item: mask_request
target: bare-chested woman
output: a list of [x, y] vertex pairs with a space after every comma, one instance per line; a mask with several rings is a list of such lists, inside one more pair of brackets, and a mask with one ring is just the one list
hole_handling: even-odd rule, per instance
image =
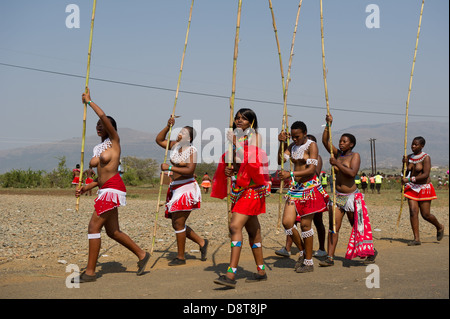
[[[292, 186], [288, 192], [282, 221], [286, 234], [290, 236], [300, 251], [300, 256], [295, 267], [295, 271], [299, 273], [310, 272], [314, 270], [312, 255], [313, 251], [313, 239], [314, 231], [311, 226], [315, 213], [319, 213], [327, 210], [328, 195], [323, 189], [316, 174], [316, 169], [318, 165], [318, 148], [316, 143], [308, 138], [306, 124], [300, 121], [292, 123], [291, 130], [291, 137], [294, 143], [285, 148], [284, 154], [281, 154], [281, 146], [279, 153], [279, 162], [289, 160], [295, 165], [292, 171], [280, 171], [280, 178], [285, 179], [291, 177], [293, 180]], [[281, 132], [279, 136], [280, 145], [287, 142], [287, 136], [286, 132]], [[301, 239], [295, 225], [297, 215], [300, 215], [301, 233]]]
[[[328, 240], [328, 255], [326, 260], [320, 262], [319, 265], [323, 267], [334, 265], [334, 257], [338, 239], [339, 233], [344, 215], [346, 214], [351, 225], [354, 226], [354, 196], [358, 191], [355, 183], [355, 179], [360, 167], [360, 154], [352, 151], [356, 144], [356, 139], [352, 134], [346, 133], [341, 136], [339, 143], [339, 149], [332, 145], [333, 156], [330, 159], [330, 164], [334, 166], [335, 174], [336, 202], [332, 205], [336, 205], [338, 209], [335, 209], [335, 232], [332, 231], [333, 228], [332, 207], [330, 207], [329, 221], [330, 221]], [[329, 132], [333, 119], [331, 115], [326, 115], [326, 125], [322, 137], [322, 143], [329, 153], [331, 153], [329, 142]], [[365, 263], [373, 263], [378, 252], [374, 249], [374, 255], [366, 258]]]
[[96, 128], [97, 134], [103, 141], [94, 148], [94, 155], [90, 161], [89, 166], [97, 168], [97, 178], [92, 182], [76, 190], [77, 197], [95, 187], [99, 186], [98, 196], [95, 200], [94, 210], [88, 228], [89, 250], [88, 263], [86, 269], [78, 278], [79, 282], [91, 282], [96, 280], [95, 270], [101, 245], [101, 230], [104, 226], [108, 236], [127, 248], [137, 256], [139, 260], [137, 264], [138, 268], [137, 275], [142, 275], [146, 265], [150, 257], [150, 254], [141, 249], [129, 236], [121, 231], [119, 227], [118, 212], [118, 207], [126, 205], [126, 188], [118, 172], [119, 161], [121, 152], [120, 139], [118, 134], [115, 120], [111, 117], [106, 115], [102, 109], [95, 103], [91, 100], [89, 88], [87, 92], [82, 94], [82, 102], [88, 104], [99, 117]]
[[194, 177], [194, 174], [197, 163], [197, 150], [192, 144], [194, 137], [194, 129], [189, 126], [185, 126], [177, 136], [176, 141], [165, 139], [171, 127], [175, 124], [175, 117], [170, 117], [166, 125], [156, 137], [156, 143], [165, 150], [167, 146], [171, 149], [170, 160], [171, 164], [165, 163], [161, 163], [161, 170], [173, 173], [173, 181], [170, 183], [166, 200], [165, 217], [171, 219], [177, 243], [177, 257], [168, 263], [169, 266], [177, 266], [186, 264], [185, 253], [186, 238], [198, 244], [200, 249], [202, 262], [206, 260], [206, 256], [208, 244], [208, 240], [201, 237], [190, 227], [185, 224], [192, 211], [200, 208], [201, 200], [201, 192], [197, 182]]
[[414, 138], [411, 145], [412, 154], [403, 159], [403, 163], [407, 163], [407, 171], [406, 175], [402, 180], [402, 184], [405, 184], [404, 196], [408, 199], [410, 214], [410, 220], [414, 237], [413, 241], [408, 242], [408, 246], [413, 246], [420, 245], [419, 226], [419, 221], [418, 217], [419, 211], [424, 219], [434, 225], [437, 231], [437, 241], [442, 240], [444, 233], [444, 226], [438, 222], [435, 216], [431, 214], [431, 200], [438, 198], [430, 181], [431, 160], [429, 155], [421, 150], [425, 145], [425, 139], [420, 136]]

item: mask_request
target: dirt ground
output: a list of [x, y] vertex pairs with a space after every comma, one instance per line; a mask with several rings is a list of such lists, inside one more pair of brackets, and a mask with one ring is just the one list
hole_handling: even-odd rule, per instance
[[[166, 263], [176, 256], [176, 244], [169, 220], [160, 211], [154, 252], [143, 276], [136, 276], [136, 257], [102, 233], [102, 248], [98, 262], [96, 282], [82, 284], [78, 287], [68, 288], [67, 283], [73, 274], [73, 267], [82, 269], [87, 263], [87, 224], [92, 213], [93, 197], [82, 198], [78, 214], [74, 209], [74, 198], [70, 196], [2, 194], [0, 208], [0, 299], [178, 299], [177, 310], [181, 313], [186, 305], [199, 304], [199, 299], [242, 300], [260, 303], [264, 300], [331, 299], [449, 299], [449, 265], [448, 206], [436, 208], [433, 212], [446, 229], [443, 241], [436, 241], [436, 230], [422, 219], [420, 219], [422, 246], [409, 247], [405, 244], [412, 239], [407, 208], [398, 229], [395, 224], [398, 207], [368, 206], [375, 246], [379, 253], [375, 264], [368, 267], [359, 260], [345, 260], [344, 256], [350, 233], [348, 222], [341, 228], [335, 266], [326, 268], [319, 267], [316, 258], [314, 273], [298, 274], [292, 270], [299, 253], [286, 258], [276, 256], [274, 252], [284, 245], [285, 237], [284, 232], [277, 228], [278, 206], [274, 201], [269, 201], [266, 214], [260, 216], [263, 236], [264, 258], [268, 277], [268, 281], [257, 283], [246, 283], [244, 279], [257, 270], [245, 236], [238, 270], [236, 289], [230, 289], [214, 284], [213, 280], [226, 271], [229, 263], [230, 246], [227, 234], [226, 202], [205, 200], [200, 210], [191, 214], [187, 224], [200, 235], [210, 239], [207, 261], [201, 261], [197, 245], [188, 242], [186, 248], [187, 265], [170, 268]], [[150, 251], [155, 207], [155, 201], [129, 198], [126, 206], [119, 209], [121, 228], [145, 250]], [[324, 215], [324, 224], [328, 226], [328, 217]], [[318, 244], [315, 236], [315, 250]]]

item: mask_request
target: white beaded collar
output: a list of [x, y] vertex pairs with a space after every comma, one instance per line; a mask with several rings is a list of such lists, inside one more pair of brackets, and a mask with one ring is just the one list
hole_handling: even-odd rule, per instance
[[112, 146], [112, 143], [109, 138], [107, 138], [101, 143], [95, 146], [93, 150], [93, 157], [100, 157], [101, 153]]
[[186, 162], [190, 157], [190, 156], [198, 150], [195, 147], [191, 145], [183, 150], [181, 153], [179, 151], [181, 147], [181, 145], [180, 144], [176, 144], [174, 148], [171, 150], [170, 159], [174, 164], [178, 164], [182, 162]]
[[298, 147], [295, 143], [293, 146], [291, 150], [291, 156], [294, 160], [303, 159], [304, 157], [304, 153], [309, 147], [312, 142], [313, 144], [313, 141], [308, 139], [305, 143], [299, 146]]

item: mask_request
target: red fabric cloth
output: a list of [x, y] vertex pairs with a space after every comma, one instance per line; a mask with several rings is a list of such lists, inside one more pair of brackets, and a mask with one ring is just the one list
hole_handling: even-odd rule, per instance
[[118, 173], [112, 177], [100, 188], [98, 192], [99, 196], [95, 200], [94, 208], [98, 216], [105, 212], [111, 210], [116, 207], [125, 206], [126, 204], [126, 189], [125, 185], [122, 180], [119, 173]]
[[76, 177], [75, 176], [72, 182], [73, 185], [75, 185], [79, 184], [79, 176]]
[[324, 196], [318, 189], [317, 187], [314, 187], [312, 191], [313, 195], [308, 200], [302, 201], [293, 201], [295, 205], [296, 212], [297, 214], [296, 221], [300, 222], [302, 217], [308, 215], [316, 213], [320, 213], [324, 212], [328, 210], [328, 196]]
[[[437, 199], [437, 194], [436, 196], [435, 190], [432, 184], [431, 183], [422, 185], [421, 185], [409, 183], [405, 185], [404, 194], [405, 197], [416, 201], [425, 201]], [[414, 186], [419, 187], [420, 191], [418, 192], [413, 189]]]
[[[236, 179], [233, 184], [232, 199], [232, 212], [236, 212], [248, 215], [256, 215], [265, 212], [265, 198], [269, 184], [268, 163], [268, 159], [266, 153], [262, 149], [252, 145], [246, 145], [243, 147], [244, 153]], [[213, 179], [212, 186], [211, 197], [223, 199], [227, 196], [227, 177], [225, 174], [225, 169], [228, 164], [224, 162], [228, 155], [228, 152], [223, 154]]]
[[[171, 212], [190, 211], [195, 210], [200, 208], [201, 203], [201, 199], [200, 190], [196, 181], [192, 180], [185, 183], [180, 184], [176, 185], [171, 184], [168, 189], [166, 199], [165, 218], [171, 218]], [[171, 202], [169, 210], [168, 204], [172, 199], [176, 191], [179, 190], [180, 192], [180, 188], [188, 185], [192, 186], [188, 188], [185, 187], [185, 192], [179, 195], [177, 199], [172, 203]]]
[[232, 204], [231, 211], [242, 214], [252, 216], [262, 214], [266, 212], [265, 198], [267, 195], [267, 186], [259, 186], [257, 187], [253, 187], [233, 189], [231, 193], [231, 198]]
[[370, 222], [368, 215], [367, 208], [365, 202], [361, 193], [355, 193], [355, 197], [354, 201], [355, 205], [354, 214], [354, 224], [349, 241], [345, 258], [350, 259], [357, 257], [363, 258], [374, 255], [374, 250], [372, 232]]

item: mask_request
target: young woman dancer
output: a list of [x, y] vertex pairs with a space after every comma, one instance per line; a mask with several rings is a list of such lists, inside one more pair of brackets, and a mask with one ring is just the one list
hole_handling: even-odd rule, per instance
[[234, 288], [236, 284], [236, 274], [243, 241], [243, 227], [247, 231], [251, 248], [257, 268], [257, 273], [253, 273], [252, 277], [246, 279], [246, 282], [257, 282], [267, 280], [263, 258], [261, 229], [258, 216], [266, 211], [265, 198], [268, 194], [268, 183], [269, 179], [266, 153], [259, 147], [261, 143], [261, 137], [257, 131], [258, 125], [256, 114], [250, 109], [243, 108], [236, 113], [233, 126], [235, 135], [228, 135], [228, 139], [233, 145], [233, 164], [229, 168], [227, 162], [228, 152], [223, 155], [214, 176], [211, 197], [224, 199], [227, 195], [227, 177], [232, 177], [231, 204], [231, 210], [232, 214], [229, 228], [231, 240], [231, 252], [230, 263], [226, 275], [222, 275], [213, 282], [217, 284]]
[[76, 164], [76, 168], [72, 170], [73, 179], [72, 181], [72, 185], [76, 187], [79, 183], [80, 173], [80, 164]]
[[[318, 257], [322, 257], [326, 256], [325, 245], [326, 234], [325, 233], [325, 227], [323, 223], [323, 212], [315, 213], [313, 221], [317, 231], [319, 245], [319, 249], [313, 253], [313, 256]], [[290, 257], [291, 253], [290, 253], [293, 242], [291, 236], [287, 234], [286, 239], [286, 243], [284, 247], [277, 251], [275, 251], [275, 254], [285, 257]], [[322, 156], [318, 155], [318, 164], [316, 168], [316, 174], [319, 180], [321, 179], [321, 175], [323, 162], [321, 157]], [[307, 134], [307, 138], [317, 143], [316, 139], [313, 135]], [[301, 219], [299, 215], [297, 215], [296, 222], [300, 222]], [[297, 263], [295, 269], [296, 269], [302, 265], [301, 263]], [[325, 191], [323, 182], [321, 183], [322, 187]], [[301, 262], [303, 262], [303, 257], [300, 256]], [[292, 231], [297, 231], [295, 227]]]
[[403, 161], [407, 166], [407, 170], [406, 177], [402, 178], [402, 182], [405, 186], [404, 195], [408, 200], [411, 226], [413, 231], [414, 239], [413, 241], [408, 242], [408, 246], [415, 246], [421, 244], [419, 233], [419, 211], [424, 219], [435, 226], [437, 231], [437, 240], [441, 241], [444, 235], [444, 226], [438, 222], [435, 216], [431, 214], [431, 201], [437, 198], [434, 188], [430, 181], [431, 160], [429, 154], [422, 151], [425, 144], [425, 139], [420, 136], [414, 138], [411, 145], [411, 149], [413, 153], [408, 155]]
[[165, 217], [172, 219], [172, 226], [176, 234], [177, 246], [177, 257], [167, 264], [170, 266], [186, 265], [185, 254], [186, 237], [200, 246], [201, 260], [205, 262], [208, 244], [208, 240], [202, 238], [193, 231], [186, 223], [191, 211], [200, 208], [201, 198], [201, 191], [194, 177], [197, 160], [197, 151], [195, 147], [191, 145], [194, 135], [194, 131], [192, 127], [188, 126], [184, 127], [178, 135], [176, 141], [167, 141], [166, 136], [171, 126], [175, 125], [175, 120], [172, 116], [168, 121], [167, 124], [156, 137], [156, 143], [163, 148], [166, 149], [168, 143], [171, 150], [170, 157], [170, 164], [165, 163], [161, 164], [161, 171], [173, 172], [172, 181], [169, 186], [166, 203]]
[[129, 236], [120, 230], [118, 218], [118, 207], [126, 205], [126, 188], [118, 172], [118, 168], [121, 151], [120, 141], [115, 120], [111, 117], [106, 115], [102, 109], [95, 103], [91, 100], [89, 88], [86, 93], [82, 93], [82, 102], [88, 104], [98, 116], [99, 120], [96, 127], [97, 135], [101, 137], [102, 142], [94, 147], [94, 155], [90, 161], [89, 166], [97, 169], [97, 178], [92, 182], [76, 190], [76, 197], [91, 190], [93, 187], [99, 186], [98, 196], [95, 200], [95, 210], [90, 220], [88, 229], [89, 249], [88, 265], [86, 269], [79, 277], [79, 282], [88, 282], [96, 280], [95, 270], [101, 245], [101, 230], [104, 226], [108, 236], [124, 246], [134, 253], [139, 258], [137, 275], [142, 275], [146, 265], [150, 257], [150, 254], [141, 249]]
[[[328, 255], [326, 260], [320, 262], [319, 265], [325, 267], [334, 265], [334, 256], [338, 240], [338, 236], [344, 215], [346, 214], [351, 225], [354, 226], [355, 214], [355, 194], [359, 193], [355, 183], [355, 179], [360, 167], [360, 154], [352, 151], [356, 144], [356, 139], [352, 134], [346, 133], [342, 135], [339, 141], [339, 149], [334, 146], [330, 150], [329, 139], [329, 132], [333, 119], [331, 115], [326, 115], [326, 125], [322, 137], [322, 143], [329, 153], [332, 151], [334, 156], [330, 158], [330, 164], [334, 166], [336, 175], [336, 180], [335, 184], [336, 190], [336, 202], [331, 205], [336, 205], [338, 209], [335, 209], [335, 233], [333, 233], [333, 218], [332, 209], [330, 206], [329, 220], [328, 251]], [[377, 251], [373, 249], [373, 243], [369, 243], [365, 246], [374, 255], [368, 255], [364, 262], [367, 263], [374, 263]]]
[[[282, 221], [285, 229], [286, 235], [290, 236], [300, 251], [300, 255], [294, 269], [299, 273], [312, 272], [314, 269], [312, 256], [313, 252], [313, 239], [314, 231], [311, 226], [315, 213], [321, 213], [327, 210], [328, 195], [323, 189], [316, 173], [319, 162], [318, 148], [316, 143], [307, 137], [307, 128], [304, 122], [298, 121], [292, 124], [291, 129], [291, 137], [294, 142], [288, 147], [286, 145], [284, 154], [281, 154], [281, 143], [287, 142], [287, 136], [286, 132], [281, 132], [279, 136], [280, 143], [279, 154], [279, 162], [291, 160], [295, 168], [291, 171], [281, 171], [279, 176], [283, 179], [291, 177], [293, 181], [292, 185], [286, 196], [286, 202]], [[299, 216], [301, 227], [301, 239], [299, 233], [296, 229], [295, 222]]]

